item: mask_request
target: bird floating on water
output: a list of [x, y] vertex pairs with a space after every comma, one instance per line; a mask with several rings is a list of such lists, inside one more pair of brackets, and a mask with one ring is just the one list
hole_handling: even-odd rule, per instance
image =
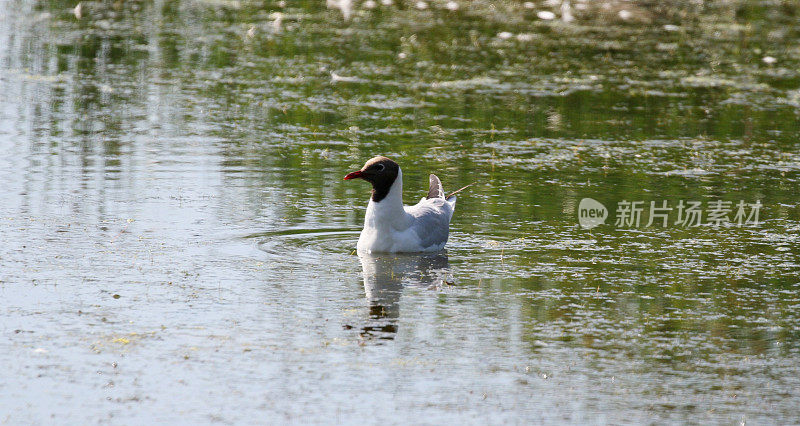
[[446, 196], [439, 178], [430, 173], [428, 194], [417, 204], [412, 206], [404, 206], [402, 199], [402, 171], [397, 163], [387, 157], [379, 156], [371, 159], [359, 170], [346, 175], [343, 180], [362, 179], [372, 184], [372, 195], [367, 207], [364, 225], [357, 244], [357, 251], [364, 253], [387, 252], [429, 252], [442, 250], [448, 240], [449, 226], [456, 204], [456, 194], [470, 185], [464, 187]]

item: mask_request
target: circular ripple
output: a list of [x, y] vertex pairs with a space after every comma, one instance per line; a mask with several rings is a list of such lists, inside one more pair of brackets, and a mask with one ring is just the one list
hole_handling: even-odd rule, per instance
[[336, 228], [334, 229], [294, 229], [260, 233], [246, 236], [257, 240], [257, 248], [282, 262], [309, 263], [321, 263], [325, 257], [325, 263], [331, 262], [331, 256], [338, 256], [346, 257], [354, 253], [360, 230]]

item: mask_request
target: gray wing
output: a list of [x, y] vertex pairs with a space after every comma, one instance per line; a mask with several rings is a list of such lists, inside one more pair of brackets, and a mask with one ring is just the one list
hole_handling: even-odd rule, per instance
[[422, 247], [428, 247], [446, 243], [449, 235], [449, 224], [453, 214], [454, 206], [443, 198], [436, 198], [432, 199], [424, 199], [417, 205], [406, 207], [406, 212], [413, 216], [419, 225], [414, 227]]
[[429, 178], [430, 182], [429, 191], [426, 198], [428, 199], [437, 198], [444, 198], [444, 193], [442, 185], [440, 179], [434, 174], [430, 174]]

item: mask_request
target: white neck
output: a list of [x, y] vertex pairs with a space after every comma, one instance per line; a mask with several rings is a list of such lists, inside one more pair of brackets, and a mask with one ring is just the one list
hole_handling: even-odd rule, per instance
[[395, 228], [407, 226], [408, 218], [403, 205], [402, 196], [402, 171], [398, 169], [398, 174], [387, 195], [381, 200], [378, 203], [370, 199], [367, 209], [365, 219], [365, 228], [376, 228], [390, 226]]

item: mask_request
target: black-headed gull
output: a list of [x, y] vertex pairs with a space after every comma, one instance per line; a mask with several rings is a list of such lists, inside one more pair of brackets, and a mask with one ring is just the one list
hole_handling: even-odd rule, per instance
[[379, 156], [369, 160], [360, 170], [347, 174], [343, 180], [360, 178], [372, 184], [372, 195], [366, 210], [364, 227], [358, 240], [357, 249], [359, 253], [390, 252], [428, 252], [442, 250], [448, 240], [449, 224], [453, 214], [456, 202], [455, 192], [446, 197], [440, 181], [436, 175], [431, 174], [428, 194], [415, 206], [404, 206], [402, 199], [402, 171], [397, 163], [387, 157]]

